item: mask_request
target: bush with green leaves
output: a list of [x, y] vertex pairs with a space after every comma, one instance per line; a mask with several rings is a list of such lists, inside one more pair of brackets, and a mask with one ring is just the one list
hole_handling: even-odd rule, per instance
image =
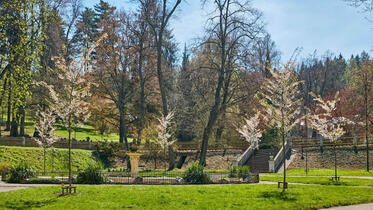
[[234, 178], [240, 178], [245, 179], [251, 176], [249, 167], [247, 166], [232, 166], [229, 170], [229, 177]]
[[193, 184], [207, 184], [212, 182], [210, 176], [204, 171], [204, 167], [197, 162], [193, 162], [186, 170], [183, 178], [186, 183]]
[[106, 141], [102, 141], [94, 142], [94, 146], [95, 150], [92, 154], [103, 162], [106, 168], [111, 166], [111, 164], [109, 160], [110, 158], [114, 157], [119, 150], [124, 149], [124, 144], [120, 144], [119, 142], [113, 142], [105, 140]]
[[28, 164], [24, 163], [19, 163], [18, 165], [14, 167], [14, 166], [10, 168], [9, 175], [7, 182], [12, 183], [19, 183], [23, 181], [36, 176], [35, 172], [34, 171]]
[[77, 183], [82, 184], [102, 184], [106, 182], [107, 181], [107, 177], [102, 172], [102, 167], [97, 165], [91, 165], [77, 174]]

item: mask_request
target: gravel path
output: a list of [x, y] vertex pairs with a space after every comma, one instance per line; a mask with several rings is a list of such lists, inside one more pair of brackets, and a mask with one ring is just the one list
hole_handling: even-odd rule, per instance
[[[365, 179], [373, 179], [373, 176], [339, 176], [339, 177], [344, 178], [348, 178]], [[335, 176], [317, 176], [311, 175], [307, 176], [301, 175], [286, 175], [286, 177], [314, 177], [316, 178], [321, 177], [325, 177], [330, 178]], [[260, 176], [275, 177], [281, 177], [284, 175], [272, 175], [264, 174], [260, 174]]]
[[345, 206], [341, 206], [333, 207], [325, 209], [320, 209], [323, 210], [372, 210], [373, 208], [373, 203], [368, 203], [366, 204], [360, 204]]
[[14, 190], [27, 189], [25, 188], [40, 187], [57, 186], [59, 185], [43, 184], [11, 184], [0, 181], [0, 192], [6, 192]]

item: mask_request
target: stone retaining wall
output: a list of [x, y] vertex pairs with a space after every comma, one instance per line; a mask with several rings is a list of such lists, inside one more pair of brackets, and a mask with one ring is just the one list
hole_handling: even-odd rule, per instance
[[[352, 147], [346, 147], [344, 148], [337, 148], [337, 167], [344, 169], [366, 169], [366, 152], [365, 147], [357, 147], [357, 154]], [[334, 168], [334, 152], [332, 148], [324, 148], [323, 154], [319, 149], [311, 149], [307, 150], [308, 155], [308, 168]], [[301, 150], [297, 150], [296, 155], [289, 167], [290, 168], [305, 168], [305, 150], [304, 153], [304, 159], [301, 159], [302, 155]], [[369, 155], [370, 153], [370, 166], [373, 167], [373, 148], [370, 148]]]

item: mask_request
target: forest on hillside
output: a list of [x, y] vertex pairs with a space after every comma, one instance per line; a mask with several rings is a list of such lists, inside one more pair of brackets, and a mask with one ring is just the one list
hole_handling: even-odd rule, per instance
[[[206, 20], [204, 31], [192, 44], [176, 43], [169, 21], [176, 15], [183, 0], [138, 0], [131, 2], [137, 6], [134, 10], [121, 9], [101, 0], [92, 8], [84, 7], [81, 0], [0, 0], [0, 101], [2, 117], [0, 135], [8, 130], [10, 136], [24, 136], [26, 120], [37, 122], [41, 117], [40, 113], [53, 109], [51, 115], [60, 114], [55, 120], [67, 128], [91, 125], [98, 134], [119, 133], [119, 143], [125, 143], [127, 150], [129, 138], [135, 139], [139, 145], [157, 138], [160, 119], [169, 117], [172, 125], [165, 129], [179, 142], [195, 142], [202, 145], [202, 151], [210, 144], [228, 145], [234, 142], [244, 141], [237, 130], [246, 119], [262, 108], [257, 96], [263, 89], [264, 80], [271, 78], [271, 70], [280, 71], [285, 67], [281, 62], [281, 51], [266, 30], [262, 12], [252, 6], [249, 0], [211, 1], [213, 6]], [[313, 53], [305, 59], [297, 59], [299, 49], [294, 49], [294, 56], [288, 61], [299, 83], [301, 110], [304, 115], [316, 105], [313, 94], [325, 98], [333, 98], [338, 91], [340, 99], [335, 113], [336, 117], [344, 117], [357, 122], [369, 122], [369, 133], [373, 123], [373, 86], [373, 58], [366, 52], [346, 58], [328, 51], [322, 54]], [[260, 144], [270, 146], [280, 144], [277, 127], [266, 127]], [[345, 136], [364, 136], [365, 126], [348, 125]], [[307, 137], [307, 127], [299, 125], [292, 131], [299, 137]], [[362, 6], [368, 12], [370, 1], [350, 1], [355, 6]]]

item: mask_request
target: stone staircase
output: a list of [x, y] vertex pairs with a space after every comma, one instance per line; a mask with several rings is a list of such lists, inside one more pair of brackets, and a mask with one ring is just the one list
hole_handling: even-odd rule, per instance
[[268, 164], [270, 154], [272, 153], [273, 156], [275, 156], [279, 150], [277, 149], [260, 149], [256, 151], [255, 151], [253, 155], [249, 158], [245, 165], [248, 165], [250, 169], [251, 172], [258, 173], [268, 173], [269, 171], [269, 162]]

